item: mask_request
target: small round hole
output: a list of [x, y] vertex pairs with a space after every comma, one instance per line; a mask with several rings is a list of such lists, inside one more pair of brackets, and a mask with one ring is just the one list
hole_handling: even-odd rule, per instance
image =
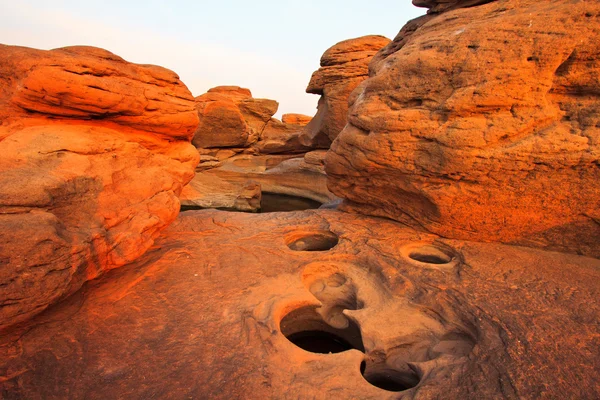
[[435, 244], [425, 243], [412, 243], [405, 246], [401, 249], [401, 254], [408, 259], [419, 264], [417, 265], [425, 267], [424, 266], [428, 265], [433, 268], [437, 266], [449, 267], [457, 264], [457, 257], [455, 251], [447, 246]]
[[318, 315], [316, 306], [308, 306], [293, 311], [287, 314], [280, 322], [280, 329], [282, 333], [290, 342], [306, 351], [323, 354], [338, 353], [352, 349], [356, 349], [365, 352], [359, 327], [353, 321], [349, 321], [348, 327], [343, 329], [338, 329], [331, 326], [324, 321], [319, 313]]
[[398, 371], [389, 367], [383, 363], [372, 364], [368, 366], [364, 360], [361, 364], [360, 369], [361, 373], [367, 382], [368, 382], [372, 385], [384, 390], [394, 392], [401, 392], [415, 387], [419, 382], [419, 378], [413, 371]]
[[295, 233], [288, 235], [288, 240], [286, 240], [288, 246], [291, 250], [298, 251], [324, 251], [329, 250], [337, 245], [339, 240], [337, 235], [329, 231], [314, 231], [310, 232]]
[[409, 254], [410, 258], [417, 261], [430, 264], [436, 264], [440, 265], [449, 263], [452, 259], [446, 255], [441, 256], [437, 254], [426, 254], [418, 252], [413, 252]]

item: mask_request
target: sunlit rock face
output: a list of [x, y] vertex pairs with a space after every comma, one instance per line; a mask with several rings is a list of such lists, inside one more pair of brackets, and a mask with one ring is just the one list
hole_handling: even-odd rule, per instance
[[342, 130], [346, 124], [348, 108], [348, 100], [353, 90], [368, 77], [368, 69], [369, 63], [375, 54], [391, 41], [383, 36], [371, 35], [343, 41], [334, 45], [323, 54], [320, 62], [321, 68], [314, 72], [305, 92], [321, 95], [318, 105], [318, 111], [312, 121], [307, 125], [302, 134], [301, 139], [302, 143], [308, 146], [328, 149], [332, 142]]
[[[600, 256], [600, 76], [600, 3], [585, 1], [557, 1], [549, 2], [506, 0], [430, 14], [408, 23], [394, 40], [373, 59], [370, 67], [372, 76], [352, 96], [348, 124], [333, 144], [326, 160], [329, 189], [346, 200], [346, 209], [391, 218], [445, 237], [518, 244], [596, 256]], [[445, 2], [418, 2], [435, 8]]]
[[179, 210], [178, 192], [193, 176], [198, 154], [189, 142], [198, 123], [193, 97], [174, 72], [156, 66], [132, 64], [105, 50], [88, 47], [72, 47], [47, 51], [1, 45], [0, 50], [0, 246], [0, 328], [25, 320], [108, 270], [135, 260], [149, 248], [161, 230], [175, 219]]

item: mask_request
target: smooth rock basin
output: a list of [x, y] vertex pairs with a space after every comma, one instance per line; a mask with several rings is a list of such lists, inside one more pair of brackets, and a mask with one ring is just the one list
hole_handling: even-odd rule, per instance
[[[446, 398], [450, 399], [535, 398], [598, 398], [600, 394], [600, 339], [598, 293], [600, 260], [505, 245], [444, 240], [386, 220], [327, 210], [315, 210], [270, 214], [252, 214], [205, 210], [182, 213], [141, 260], [113, 271], [85, 285], [83, 289], [24, 325], [0, 334], [0, 395], [3, 399], [210, 398], [287, 398], [346, 399]], [[357, 326], [362, 348], [351, 342], [352, 349], [331, 354], [309, 352], [297, 346], [286, 337], [285, 317], [294, 311], [308, 307], [310, 319], [318, 321], [317, 331]], [[412, 245], [439, 248], [456, 254], [457, 263], [450, 268], [422, 268], [402, 253]], [[343, 240], [327, 251], [293, 251], [285, 240], [298, 233], [332, 231]]]

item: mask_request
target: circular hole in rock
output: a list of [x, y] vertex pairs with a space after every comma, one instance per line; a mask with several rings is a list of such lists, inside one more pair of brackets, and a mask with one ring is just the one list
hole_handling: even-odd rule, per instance
[[412, 248], [408, 254], [408, 257], [411, 259], [422, 263], [438, 265], [448, 264], [454, 260], [453, 255], [437, 247], [429, 245], [425, 245], [413, 248]]
[[419, 377], [414, 372], [400, 371], [395, 370], [383, 363], [373, 364], [367, 367], [367, 364], [364, 360], [361, 364], [360, 369], [361, 373], [366, 381], [372, 385], [384, 390], [394, 392], [401, 392], [415, 387], [419, 382]]
[[348, 327], [344, 329], [338, 329], [331, 326], [324, 321], [320, 314], [317, 313], [315, 306], [308, 306], [293, 311], [287, 314], [280, 322], [280, 329], [282, 333], [290, 342], [306, 351], [323, 354], [338, 353], [352, 349], [356, 349], [365, 352], [359, 327], [353, 321], [349, 321]]
[[409, 257], [414, 260], [425, 263], [434, 264], [446, 264], [450, 262], [452, 258], [445, 257], [441, 257], [437, 255], [428, 254], [424, 254], [416, 252], [414, 252], [409, 254]]
[[337, 245], [339, 241], [338, 236], [330, 231], [315, 231], [311, 232], [307, 232], [298, 234], [292, 234], [288, 236], [287, 244], [290, 249], [296, 251], [324, 251], [329, 250]]

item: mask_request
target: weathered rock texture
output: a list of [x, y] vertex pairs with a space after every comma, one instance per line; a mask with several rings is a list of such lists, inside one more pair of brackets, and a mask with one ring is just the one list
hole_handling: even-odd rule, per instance
[[249, 89], [242, 88], [235, 86], [220, 86], [211, 89], [206, 93], [196, 98], [196, 104], [200, 122], [194, 136], [193, 142], [195, 146], [201, 149], [232, 148], [253, 153], [258, 152], [262, 154], [306, 151], [306, 147], [298, 143], [298, 137], [303, 127], [310, 121], [310, 117], [298, 114], [285, 114], [282, 121], [272, 118], [278, 108], [278, 103], [274, 100], [253, 98]]
[[[600, 397], [600, 308], [599, 301], [600, 262], [595, 259], [503, 245], [443, 240], [382, 219], [322, 210], [307, 212], [256, 215], [210, 211], [183, 213], [143, 258], [88, 284], [85, 289], [16, 330], [0, 335], [0, 396], [6, 399], [206, 398], [417, 399], [591, 399]], [[285, 338], [309, 329], [334, 332], [350, 342], [352, 349], [332, 354], [319, 354], [303, 350]], [[397, 392], [380, 389], [369, 382], [380, 384], [394, 380]]]
[[346, 125], [348, 108], [348, 100], [353, 90], [368, 77], [368, 65], [374, 55], [391, 41], [383, 36], [365, 36], [359, 38], [343, 41], [329, 48], [323, 55], [321, 59], [321, 68], [314, 72], [306, 90], [309, 93], [321, 95], [318, 105], [318, 112], [302, 133], [301, 140], [307, 146], [323, 148], [327, 149]]
[[135, 260], [149, 248], [160, 231], [176, 218], [179, 208], [177, 195], [193, 175], [199, 156], [189, 143], [198, 123], [193, 97], [173, 72], [156, 66], [132, 64], [105, 50], [88, 47], [74, 47], [45, 51], [9, 46], [0, 47], [0, 329], [28, 318], [81, 287], [85, 281], [96, 278], [105, 271]]
[[[375, 57], [371, 65], [372, 76], [353, 95], [348, 125], [334, 143], [326, 161], [330, 190], [348, 200], [347, 209], [389, 217], [446, 237], [521, 244], [600, 257], [600, 61], [600, 3], [585, 1], [551, 1], [505, 0], [426, 16], [409, 23], [392, 42]], [[425, 2], [434, 7], [445, 2]]]
[[250, 90], [234, 86], [222, 86], [211, 89], [208, 93], [196, 98], [200, 122], [193, 141], [199, 149], [201, 160], [194, 179], [180, 196], [183, 207], [213, 208], [256, 212], [261, 210], [263, 193], [300, 197], [318, 202], [326, 202], [337, 199], [327, 188], [323, 162], [324, 152], [310, 152], [314, 148], [300, 143], [300, 134], [312, 118], [299, 114], [284, 114], [281, 121], [272, 117], [277, 110], [278, 104], [275, 100], [253, 99]]
[[415, 6], [429, 8], [428, 13], [437, 13], [451, 10], [461, 8], [471, 7], [483, 4], [489, 3], [497, 0], [413, 0], [412, 2]]
[[234, 86], [221, 86], [209, 90], [206, 94], [196, 97], [196, 103], [200, 121], [194, 136], [193, 143], [197, 148], [230, 147], [248, 147], [257, 141], [265, 127], [278, 108], [278, 103], [273, 100], [252, 98], [250, 90]]

